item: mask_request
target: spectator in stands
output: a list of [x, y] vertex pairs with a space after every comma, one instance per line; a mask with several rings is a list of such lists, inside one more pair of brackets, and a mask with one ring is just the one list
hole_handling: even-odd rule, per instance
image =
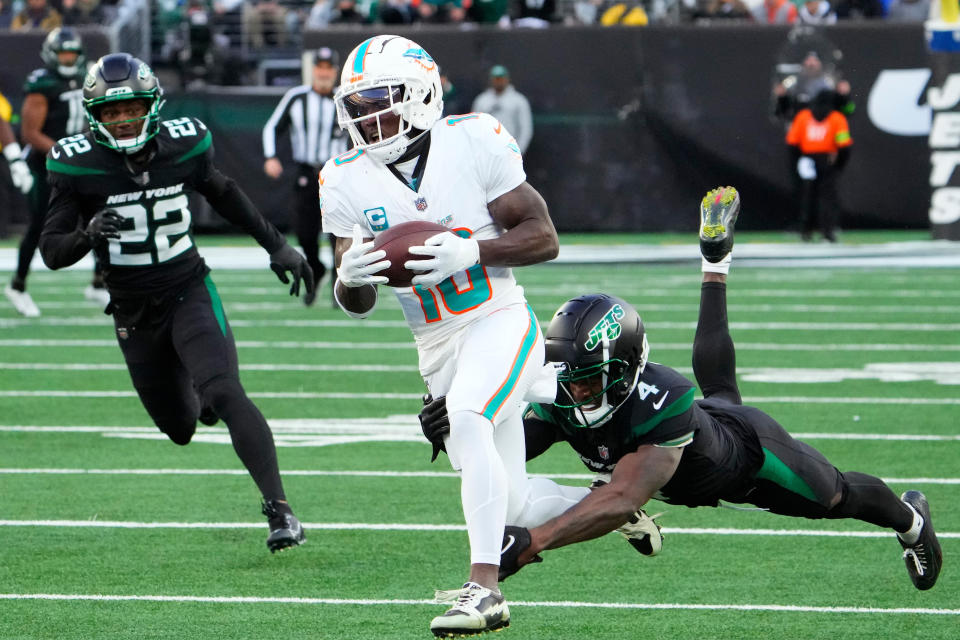
[[452, 82], [443, 68], [439, 69], [444, 107], [444, 115], [452, 115], [467, 113], [467, 108], [464, 102], [463, 97], [457, 88]]
[[408, 0], [381, 0], [378, 10], [380, 21], [386, 24], [410, 24], [415, 20], [416, 13]]
[[890, 0], [887, 11], [887, 19], [891, 21], [922, 23], [928, 19], [930, 12], [930, 0]]
[[509, 4], [508, 0], [474, 0], [467, 12], [469, 18], [477, 23], [486, 24], [498, 24], [501, 26], [509, 26], [510, 22], [508, 12]]
[[286, 43], [285, 16], [287, 10], [276, 0], [249, 0], [244, 3], [242, 16], [244, 31], [247, 35], [250, 46], [255, 49], [263, 49], [268, 43], [281, 46]]
[[62, 18], [60, 13], [48, 5], [47, 0], [27, 0], [26, 6], [13, 19], [10, 26], [11, 30], [27, 30], [40, 29], [48, 32], [62, 25]]
[[317, 178], [324, 163], [345, 151], [347, 138], [338, 125], [336, 107], [332, 98], [339, 70], [339, 54], [327, 46], [313, 52], [312, 84], [297, 86], [287, 91], [265, 125], [263, 131], [264, 172], [273, 179], [279, 179], [284, 170], [283, 165], [277, 156], [277, 135], [289, 130], [292, 153], [296, 174], [294, 186], [295, 215], [294, 226], [299, 243], [312, 270], [317, 285], [313, 292], [307, 292], [304, 301], [308, 306], [313, 304], [328, 268], [319, 260], [319, 241], [321, 218]]
[[466, 10], [464, 6], [464, 0], [420, 0], [416, 7], [420, 20], [429, 23], [462, 23], [466, 17]]
[[774, 25], [793, 24], [796, 22], [798, 13], [796, 5], [789, 0], [764, 0], [762, 4], [756, 6], [752, 11], [753, 18], [756, 23]]
[[10, 27], [14, 16], [11, 6], [11, 2], [7, 0], [0, 0], [0, 30], [11, 28]]
[[827, 0], [806, 0], [798, 7], [798, 22], [807, 25], [828, 25], [835, 24], [837, 20], [837, 16], [830, 4]]
[[813, 231], [818, 225], [827, 242], [837, 242], [835, 234], [840, 207], [837, 189], [837, 177], [847, 162], [853, 142], [845, 116], [835, 109], [833, 91], [823, 89], [815, 97], [809, 108], [801, 110], [794, 119], [785, 141], [790, 145], [792, 163], [801, 182], [800, 214], [802, 235], [805, 241], [811, 240]]
[[544, 27], [549, 25], [549, 23], [556, 21], [556, 0], [516, 0], [516, 4], [514, 25], [524, 27]]
[[812, 50], [806, 53], [802, 62], [800, 73], [786, 77], [774, 87], [775, 105], [775, 115], [789, 124], [799, 111], [809, 106], [814, 96], [824, 90], [832, 90], [835, 101], [834, 108], [848, 115], [854, 111], [854, 105], [851, 98], [851, 88], [848, 81], [836, 78], [835, 72], [831, 73], [825, 69], [819, 54]]
[[73, 26], [89, 24], [97, 24], [102, 23], [103, 13], [98, 0], [62, 0], [61, 9], [62, 21], [65, 26]]
[[878, 19], [884, 17], [884, 6], [881, 0], [837, 0], [835, 7], [837, 18], [841, 20], [848, 19]]
[[522, 155], [525, 152], [533, 136], [533, 120], [530, 106], [526, 97], [514, 88], [510, 81], [510, 76], [506, 67], [498, 64], [491, 68], [489, 76], [490, 87], [475, 98], [472, 107], [472, 112], [482, 112], [490, 114], [502, 123], [509, 133], [513, 135]]
[[748, 20], [752, 18], [749, 8], [744, 4], [742, 0], [708, 0], [701, 10], [693, 15], [696, 18], [705, 18], [711, 20], [724, 20], [728, 19], [737, 20]]
[[334, 8], [334, 0], [316, 0], [309, 13], [306, 24], [307, 29], [319, 30], [327, 27], [331, 21]]

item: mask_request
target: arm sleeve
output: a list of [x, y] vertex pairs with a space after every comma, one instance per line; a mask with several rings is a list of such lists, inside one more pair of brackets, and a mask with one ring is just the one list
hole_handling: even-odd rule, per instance
[[274, 226], [262, 216], [253, 203], [233, 180], [225, 176], [211, 164], [208, 168], [204, 179], [197, 184], [196, 189], [203, 195], [218, 214], [251, 236], [269, 253], [273, 253], [285, 244], [286, 240]]
[[51, 269], [58, 269], [74, 264], [84, 257], [91, 249], [92, 245], [79, 227], [81, 218], [80, 209], [69, 183], [50, 178], [51, 196], [49, 207], [39, 242], [39, 246], [42, 258], [46, 266]]
[[271, 158], [276, 156], [276, 138], [278, 134], [283, 132], [288, 128], [289, 124], [288, 110], [292, 99], [292, 91], [288, 91], [283, 97], [273, 112], [263, 128], [262, 137], [263, 150], [264, 158]]
[[524, 414], [523, 419], [526, 447], [526, 460], [531, 460], [541, 455], [553, 444], [558, 441], [556, 426], [550, 422], [541, 418], [531, 405]]

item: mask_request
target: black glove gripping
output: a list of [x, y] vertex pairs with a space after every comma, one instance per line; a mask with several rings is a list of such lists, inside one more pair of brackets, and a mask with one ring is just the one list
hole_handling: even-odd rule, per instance
[[423, 396], [424, 407], [418, 416], [424, 436], [433, 446], [431, 462], [435, 461], [440, 451], [446, 451], [443, 439], [450, 431], [449, 421], [445, 403], [445, 395], [435, 399], [428, 393]]
[[[520, 554], [531, 546], [532, 540], [528, 528], [513, 526], [505, 526], [498, 576], [498, 581], [503, 581], [508, 577], [518, 572], [523, 567], [518, 562]], [[530, 563], [540, 563], [543, 559], [538, 555], [534, 555]]]
[[120, 229], [122, 224], [125, 219], [121, 216], [113, 209], [104, 209], [97, 212], [89, 222], [85, 228], [84, 233], [92, 245], [97, 245], [105, 241], [109, 238], [120, 239]]

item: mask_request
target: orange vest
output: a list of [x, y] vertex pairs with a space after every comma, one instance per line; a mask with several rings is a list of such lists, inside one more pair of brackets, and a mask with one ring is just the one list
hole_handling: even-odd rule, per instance
[[794, 119], [786, 138], [787, 144], [799, 147], [801, 153], [807, 155], [833, 153], [844, 147], [852, 145], [853, 141], [849, 131], [847, 120], [844, 115], [836, 111], [831, 112], [824, 121], [819, 121], [814, 118], [810, 109], [804, 109], [797, 114]]

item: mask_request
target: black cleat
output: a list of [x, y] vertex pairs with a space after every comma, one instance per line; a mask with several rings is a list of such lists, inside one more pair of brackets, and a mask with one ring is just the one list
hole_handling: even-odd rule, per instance
[[903, 555], [908, 573], [916, 588], [920, 590], [927, 590], [935, 586], [942, 564], [942, 550], [934, 530], [931, 519], [929, 505], [923, 493], [911, 490], [906, 492], [901, 496], [901, 500], [914, 508], [924, 520], [918, 540], [912, 545], [905, 544], [898, 536], [898, 540], [904, 549]]
[[262, 512], [268, 519], [270, 534], [266, 543], [271, 553], [284, 550], [289, 547], [297, 546], [305, 541], [305, 533], [300, 522], [292, 512], [286, 503], [275, 500], [262, 503]]
[[736, 188], [729, 187], [719, 187], [708, 192], [701, 201], [700, 208], [701, 221], [700, 230], [700, 247], [702, 256], [709, 262], [714, 263], [720, 262], [732, 250], [733, 244], [734, 228], [740, 209], [740, 198]]

